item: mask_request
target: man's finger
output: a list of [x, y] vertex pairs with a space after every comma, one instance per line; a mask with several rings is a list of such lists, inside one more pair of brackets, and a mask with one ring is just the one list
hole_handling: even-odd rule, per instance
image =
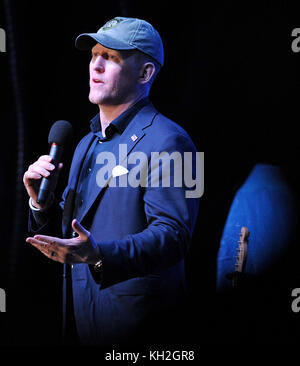
[[41, 178], [41, 175], [38, 173], [33, 172], [31, 171], [27, 171], [24, 176], [24, 180], [26, 181], [26, 179], [35, 179], [37, 180]]
[[54, 158], [49, 155], [43, 155], [41, 156], [40, 156], [38, 160], [40, 160], [50, 162], [53, 160], [53, 159]]
[[48, 244], [40, 241], [34, 238], [30, 237], [26, 239], [26, 242], [29, 243], [36, 248], [43, 254], [49, 258], [55, 261], [57, 261], [63, 263], [64, 263], [62, 258], [60, 258], [57, 252], [56, 252], [51, 244]]
[[31, 237], [26, 239], [26, 242], [29, 243], [35, 247], [44, 254], [48, 253], [50, 256], [50, 252], [51, 250], [50, 245], [43, 242], [39, 241], [34, 238]]
[[34, 169], [38, 166], [51, 171], [55, 169], [55, 165], [46, 160], [47, 161], [43, 160], [39, 160], [31, 165], [30, 166], [28, 170], [36, 170]]
[[54, 245], [58, 246], [57, 245], [63, 246], [65, 245], [62, 239], [55, 237], [43, 235], [36, 235], [35, 234], [34, 239], [37, 240], [37, 241], [45, 244], [46, 243], [52, 245], [52, 246]]
[[41, 241], [33, 237], [30, 237], [26, 239], [26, 242], [31, 244], [36, 247], [42, 250], [50, 248], [51, 246], [50, 244], [43, 241]]
[[78, 233], [81, 239], [86, 240], [88, 239], [90, 235], [89, 231], [88, 231], [75, 219], [73, 219], [72, 223], [72, 227], [75, 232]]
[[50, 173], [49, 171], [41, 166], [36, 165], [34, 166], [28, 171], [31, 172], [39, 174], [44, 177], [49, 177]]

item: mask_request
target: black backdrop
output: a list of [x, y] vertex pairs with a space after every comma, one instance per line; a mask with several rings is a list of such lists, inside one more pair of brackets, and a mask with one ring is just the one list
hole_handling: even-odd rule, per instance
[[[97, 108], [88, 101], [88, 72], [89, 54], [75, 49], [74, 44], [75, 37], [82, 32], [95, 31], [106, 21], [115, 16], [140, 17], [152, 23], [161, 34], [165, 48], [165, 65], [153, 87], [150, 98], [157, 109], [183, 126], [192, 137], [199, 151], [205, 151], [205, 188], [187, 269], [189, 275], [191, 327], [200, 326], [207, 342], [221, 341], [214, 320], [219, 309], [215, 293], [216, 256], [224, 222], [234, 193], [254, 163], [261, 161], [280, 163], [288, 166], [292, 184], [297, 185], [299, 179], [297, 154], [299, 149], [297, 133], [300, 72], [299, 66], [300, 54], [291, 51], [292, 30], [300, 26], [299, 5], [278, 1], [254, 3], [233, 1], [219, 2], [172, 2], [154, 1], [150, 3], [131, 0], [94, 1], [86, 0], [79, 5], [72, 1], [8, 1], [0, 0], [0, 27], [6, 30], [7, 53], [0, 53], [0, 65], [1, 177], [2, 233], [0, 262], [1, 266], [0, 287], [5, 289], [7, 294], [7, 312], [0, 314], [3, 326], [0, 338], [5, 345], [42, 345], [57, 344], [60, 334], [61, 266], [50, 262], [25, 243], [27, 232], [27, 197], [20, 180], [28, 165], [40, 155], [48, 152], [47, 137], [52, 123], [59, 119], [69, 120], [74, 127], [75, 135], [72, 148], [88, 130], [88, 120], [97, 113]], [[62, 192], [67, 176], [67, 168], [71, 155], [71, 148], [58, 189]], [[289, 338], [296, 341], [295, 330]], [[286, 307], [291, 303], [287, 295]]]

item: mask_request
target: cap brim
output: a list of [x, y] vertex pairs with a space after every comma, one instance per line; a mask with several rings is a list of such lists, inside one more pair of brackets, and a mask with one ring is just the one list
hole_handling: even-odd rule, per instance
[[105, 47], [112, 49], [119, 50], [126, 50], [135, 49], [136, 47], [128, 45], [128, 44], [119, 40], [113, 38], [104, 34], [94, 33], [83, 33], [78, 36], [75, 41], [75, 46], [80, 50], [88, 50], [92, 48], [95, 44], [95, 43], [99, 43]]

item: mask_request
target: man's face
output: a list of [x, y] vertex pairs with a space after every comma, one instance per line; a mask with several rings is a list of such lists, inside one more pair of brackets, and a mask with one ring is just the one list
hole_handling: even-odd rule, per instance
[[90, 72], [90, 87], [89, 100], [93, 103], [99, 105], [119, 105], [130, 101], [135, 98], [137, 92], [139, 73], [140, 71], [133, 54], [125, 57], [119, 51], [106, 48], [100, 44], [96, 44], [92, 49], [92, 57], [89, 68]]

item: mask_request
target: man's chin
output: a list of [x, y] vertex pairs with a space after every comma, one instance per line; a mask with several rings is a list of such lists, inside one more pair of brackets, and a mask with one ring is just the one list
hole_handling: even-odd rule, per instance
[[89, 95], [89, 101], [93, 104], [97, 104], [97, 105], [101, 104], [101, 98], [91, 95]]

